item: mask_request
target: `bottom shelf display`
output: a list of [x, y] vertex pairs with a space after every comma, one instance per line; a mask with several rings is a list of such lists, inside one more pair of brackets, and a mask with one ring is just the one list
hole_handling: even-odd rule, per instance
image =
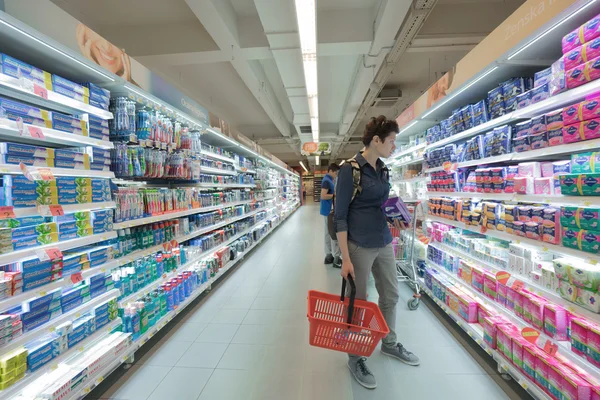
[[[119, 317], [103, 328], [95, 330], [95, 335], [64, 353], [37, 371], [30, 371], [13, 385], [0, 392], [0, 398], [21, 400], [39, 398], [50, 400], [79, 399], [84, 397], [122, 364], [131, 359], [135, 352], [189, 305], [239, 262], [258, 245], [284, 220], [297, 208], [287, 210], [281, 217], [274, 215], [258, 223], [209, 252], [203, 253], [192, 261], [182, 262], [180, 268], [164, 275], [162, 279], [141, 293], [121, 299], [118, 311]], [[18, 353], [13, 357], [1, 356], [5, 363], [0, 367], [18, 370], [21, 364], [27, 368], [27, 352], [24, 357]], [[117, 312], [115, 300], [115, 317]]]

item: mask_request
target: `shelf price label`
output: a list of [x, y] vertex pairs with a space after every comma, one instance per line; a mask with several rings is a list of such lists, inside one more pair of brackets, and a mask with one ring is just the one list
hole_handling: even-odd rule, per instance
[[540, 336], [540, 332], [530, 327], [526, 327], [521, 330], [521, 336], [530, 343], [535, 345], [537, 341]]
[[47, 89], [37, 84], [34, 84], [34, 90], [33, 88], [34, 94], [35, 94], [45, 99], [48, 99], [48, 93]]
[[62, 205], [38, 205], [37, 207], [38, 211], [41, 216], [62, 216], [65, 214]]
[[516, 291], [520, 291], [524, 287], [524, 283], [516, 278], [511, 276], [511, 274], [505, 271], [500, 271], [496, 273], [496, 277], [497, 281], [503, 285], [511, 288]]
[[55, 247], [51, 247], [53, 248], [38, 249], [34, 250], [38, 258], [42, 261], [57, 260], [62, 258], [63, 254], [61, 250]]
[[0, 219], [9, 219], [14, 218], [16, 217], [13, 206], [3, 206], [1, 207], [0, 208]]
[[81, 272], [77, 272], [79, 273], [75, 273], [70, 276], [72, 284], [76, 284], [80, 282], [83, 281], [83, 277]]
[[550, 340], [546, 340], [545, 344], [544, 345], [543, 350], [550, 355], [553, 356], [558, 352], [558, 345]]

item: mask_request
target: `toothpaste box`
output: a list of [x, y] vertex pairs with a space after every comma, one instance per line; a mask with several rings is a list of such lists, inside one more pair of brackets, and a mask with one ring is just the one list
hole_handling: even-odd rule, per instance
[[53, 129], [73, 134], [83, 136], [87, 136], [87, 126], [86, 128], [76, 127], [66, 124], [62, 122], [53, 121]]
[[13, 200], [34, 200], [41, 197], [58, 198], [58, 193], [56, 187], [51, 185], [41, 185], [33, 186], [27, 185], [29, 186], [5, 186], [5, 195], [13, 198]]
[[105, 97], [110, 98], [110, 91], [94, 84], [89, 82], [87, 82], [83, 84], [83, 85], [89, 88], [90, 94], [96, 94]]
[[82, 186], [88, 187], [92, 185], [92, 179], [83, 177], [64, 177], [58, 176], [60, 177], [56, 177], [56, 186], [61, 189], [65, 188], [84, 187]]
[[20, 118], [23, 122], [25, 124], [36, 126], [43, 128], [52, 128], [52, 121], [44, 119], [38, 118], [23, 114], [21, 114], [11, 111], [5, 111], [5, 117], [12, 121], [16, 121]]
[[98, 127], [107, 128], [109, 127], [108, 120], [106, 120], [91, 114], [89, 114], [88, 117], [88, 122], [90, 126], [94, 126]]
[[53, 74], [52, 76], [52, 80], [54, 87], [59, 86], [71, 91], [78, 93], [85, 96], [89, 97], [90, 93], [89, 88], [61, 77], [57, 75]]
[[46, 218], [41, 216], [36, 216], [32, 217], [26, 217], [0, 220], [0, 228], [15, 228], [25, 226], [35, 225], [47, 222]]
[[55, 159], [51, 158], [30, 157], [26, 156], [22, 156], [6, 154], [0, 154], [0, 163], [6, 164], [17, 165], [22, 163], [28, 166], [47, 167], [51, 168], [55, 166]]
[[9, 56], [5, 54], [1, 54], [1, 63], [2, 73], [16, 78], [20, 78], [22, 77], [33, 81], [49, 90], [52, 90], [52, 81], [51, 74], [43, 70]]
[[74, 151], [70, 150], [57, 149], [55, 152], [55, 158], [66, 161], [77, 162], [88, 163], [90, 162], [90, 158], [88, 154]]
[[108, 103], [100, 102], [96, 100], [89, 98], [88, 97], [87, 101], [90, 105], [104, 110], [108, 110], [109, 106]]
[[45, 245], [58, 242], [58, 234], [55, 232], [47, 234], [41, 234], [15, 239], [12, 240], [13, 250], [19, 250], [39, 246]]
[[62, 86], [55, 86], [53, 89], [54, 92], [84, 103], [89, 105], [89, 97], [78, 93], [72, 90], [66, 88]]
[[0, 97], [0, 107], [13, 114], [20, 115], [24, 115], [38, 119], [47, 121], [51, 121], [51, 114], [47, 110], [41, 109], [37, 107], [29, 105], [12, 100]]
[[14, 143], [10, 143], [2, 142], [0, 145], [0, 153], [23, 157], [42, 158], [48, 158], [52, 159], [56, 157], [55, 156], [54, 149], [44, 147], [29, 145]]
[[110, 166], [111, 165], [97, 164], [94, 163], [90, 165], [90, 170], [107, 172], [111, 171]]
[[82, 120], [66, 115], [54, 112], [52, 116], [53, 129], [60, 130], [65, 132], [72, 133], [82, 135], [87, 135], [88, 131], [88, 127], [86, 121]]
[[54, 165], [57, 168], [78, 169], [89, 170], [90, 168], [89, 158], [87, 158], [87, 163], [85, 160], [80, 162], [78, 161], [71, 161], [63, 159], [55, 159]]
[[87, 136], [100, 140], [108, 140], [109, 134], [106, 133], [106, 129], [105, 128], [99, 129], [92, 127], [89, 130], [89, 131]]
[[53, 222], [49, 222], [51, 223], [46, 223], [35, 226], [31, 226], [15, 228], [11, 230], [0, 230], [0, 234], [9, 233], [8, 237], [12, 237], [12, 239], [27, 237], [36, 235], [41, 236], [57, 232], [57, 224]]
[[90, 288], [88, 284], [82, 284], [78, 286], [64, 291], [61, 300], [61, 304], [63, 305], [72, 301], [78, 298], [85, 297], [83, 296], [89, 295]]

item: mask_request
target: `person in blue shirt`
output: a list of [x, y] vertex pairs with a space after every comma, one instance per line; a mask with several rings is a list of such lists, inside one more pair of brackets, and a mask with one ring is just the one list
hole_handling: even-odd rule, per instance
[[328, 228], [328, 216], [332, 210], [332, 206], [335, 189], [335, 181], [340, 167], [334, 163], [329, 165], [327, 174], [323, 177], [321, 185], [320, 204], [320, 214], [324, 217], [325, 225], [324, 244], [326, 256], [324, 262], [326, 264], [333, 264], [334, 267], [341, 268], [340, 250], [337, 241], [331, 238]]
[[[382, 206], [388, 198], [390, 189], [389, 170], [380, 158], [389, 158], [395, 150], [395, 139], [399, 129], [397, 122], [381, 116], [370, 120], [365, 129], [362, 139], [365, 149], [354, 157], [360, 170], [360, 179], [357, 191], [353, 199], [354, 189], [353, 166], [347, 161], [340, 169], [337, 183], [335, 209], [335, 224], [338, 241], [342, 256], [342, 269], [341, 274], [346, 280], [351, 274], [356, 286], [356, 298], [366, 300], [368, 279], [372, 272], [379, 297], [379, 307], [391, 332], [382, 340], [381, 353], [416, 367], [420, 362], [418, 357], [404, 348], [397, 340], [395, 329], [397, 304], [399, 299], [396, 263], [392, 244], [392, 238]], [[357, 381], [366, 388], [374, 389], [377, 385], [374, 375], [367, 366], [366, 358], [353, 355], [349, 355], [348, 367]], [[396, 221], [396, 227], [403, 229], [407, 228], [401, 223]]]

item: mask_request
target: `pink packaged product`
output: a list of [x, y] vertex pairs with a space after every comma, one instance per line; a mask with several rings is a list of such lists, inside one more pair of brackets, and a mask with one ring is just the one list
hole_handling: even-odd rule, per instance
[[546, 195], [554, 195], [554, 187], [553, 178], [549, 177], [545, 177], [543, 178], [534, 178], [534, 190], [535, 194]]
[[540, 297], [536, 296], [531, 296], [529, 299], [529, 312], [531, 316], [531, 324], [536, 328], [542, 330], [544, 323], [544, 309], [547, 302], [546, 300]]
[[536, 178], [541, 177], [541, 162], [527, 162], [525, 163], [520, 163], [518, 166], [518, 176], [523, 177], [532, 177]]
[[550, 207], [545, 209], [544, 210], [542, 224], [542, 240], [545, 242], [555, 244], [559, 244], [561, 236], [560, 229], [560, 209]]
[[[506, 300], [506, 307], [514, 312], [520, 317], [522, 317], [522, 298], [521, 294], [510, 287], [507, 287]], [[520, 313], [517, 314], [517, 309], [520, 309]]]
[[495, 275], [489, 272], [485, 271], [484, 274], [484, 289], [483, 291], [485, 296], [495, 301], [497, 300], [497, 281]]
[[575, 353], [581, 356], [585, 357], [588, 352], [588, 339], [589, 325], [584, 319], [578, 318], [573, 318], [571, 321], [571, 333], [570, 337], [571, 341], [571, 350]]
[[600, 138], [600, 119], [591, 119], [581, 123], [583, 126], [583, 140], [590, 140]]
[[552, 177], [554, 174], [554, 167], [552, 162], [542, 162], [541, 165], [541, 171], [542, 177]]
[[549, 146], [555, 146], [559, 145], [564, 144], [563, 132], [563, 128], [561, 127], [562, 128], [557, 128], [552, 130], [548, 130], [547, 133], [548, 142]]
[[542, 132], [535, 134], [531, 134], [529, 137], [530, 146], [532, 150], [534, 150], [548, 147], [549, 145], [548, 139], [547, 132]]
[[562, 48], [563, 54], [566, 54], [577, 47], [589, 42], [598, 37], [600, 37], [600, 15], [598, 15], [581, 26], [563, 37], [562, 42]]
[[555, 364], [549, 368], [548, 382], [549, 382], [548, 388], [550, 393], [557, 398], [564, 399], [591, 399], [591, 384], [581, 377], [573, 373], [570, 369], [563, 365]]
[[523, 317], [522, 317], [527, 323], [532, 324], [531, 313], [531, 296], [527, 294], [523, 294], [522, 296], [523, 308]]
[[540, 224], [536, 222], [531, 221], [525, 223], [525, 236], [530, 239], [537, 240], [541, 240], [541, 226]]
[[565, 70], [564, 61], [562, 57], [561, 57], [551, 65], [552, 76], [550, 82], [550, 95], [552, 96], [556, 94], [561, 93], [565, 91], [567, 87], [566, 82]]
[[568, 340], [567, 333], [567, 311], [562, 307], [552, 303], [547, 303], [544, 309], [544, 332], [549, 336], [560, 341], [564, 341]]
[[547, 131], [546, 119], [546, 115], [540, 115], [542, 116], [537, 116], [531, 119], [531, 124], [530, 133], [533, 134]]
[[539, 351], [536, 347], [532, 346], [527, 346], [529, 347], [524, 347], [523, 352], [523, 361], [522, 370], [532, 381], [536, 382], [535, 369]]
[[586, 63], [566, 71], [566, 84], [568, 89], [576, 88], [588, 82], [589, 80], [585, 73], [587, 63]]
[[498, 282], [497, 285], [497, 302], [506, 307], [507, 305], [507, 286]]
[[477, 316], [478, 303], [473, 299], [464, 293], [463, 295], [459, 297], [459, 314], [466, 322], [471, 323], [477, 323], [477, 319], [478, 315]]
[[549, 392], [549, 375], [552, 364], [553, 365], [557, 362], [542, 351], [538, 351], [537, 356], [535, 368], [536, 380], [539, 386], [543, 388], [545, 391]]
[[525, 137], [531, 134], [531, 120], [526, 121], [515, 124], [515, 136], [518, 137]]
[[600, 326], [591, 323], [588, 325], [587, 344], [588, 351], [587, 358], [588, 361], [598, 367], [600, 367]]
[[512, 337], [520, 335], [519, 331], [514, 325], [510, 324], [500, 324], [496, 326], [496, 346], [500, 354], [512, 363]]
[[[600, 118], [600, 98], [596, 97], [590, 99], [564, 108], [562, 114], [563, 121], [564, 125], [571, 125], [579, 122], [593, 119]], [[594, 96], [599, 96], [596, 92]]]
[[473, 266], [472, 271], [472, 275], [471, 273], [472, 280], [471, 284], [474, 289], [480, 293], [484, 292], [483, 291], [483, 271], [480, 267]]
[[583, 123], [579, 123], [563, 127], [563, 142], [566, 144], [578, 142], [584, 140], [583, 127], [579, 125]]
[[535, 192], [534, 181], [534, 177], [525, 177], [519, 176], [514, 178], [514, 187], [513, 189], [515, 193], [522, 194], [534, 194]]
[[498, 315], [496, 312], [485, 305], [484, 304], [480, 304], [478, 308], [478, 323], [482, 324], [484, 319], [490, 317], [496, 316]]
[[502, 316], [492, 316], [484, 318], [482, 325], [484, 332], [484, 340], [491, 348], [496, 349], [497, 347], [497, 337], [498, 327], [503, 325], [507, 325], [512, 326], [506, 318]]
[[563, 59], [565, 67], [568, 70], [574, 68], [591, 60], [595, 58], [600, 57], [600, 38], [597, 38], [564, 54]]
[[519, 370], [523, 370], [524, 348], [532, 346], [532, 345], [521, 336], [515, 336], [511, 338], [512, 354], [512, 358], [513, 364], [519, 368]]
[[557, 109], [546, 114], [545, 116], [546, 122], [546, 126], [548, 131], [553, 130], [560, 128], [562, 128], [564, 125], [563, 117], [562, 113], [563, 109]]

